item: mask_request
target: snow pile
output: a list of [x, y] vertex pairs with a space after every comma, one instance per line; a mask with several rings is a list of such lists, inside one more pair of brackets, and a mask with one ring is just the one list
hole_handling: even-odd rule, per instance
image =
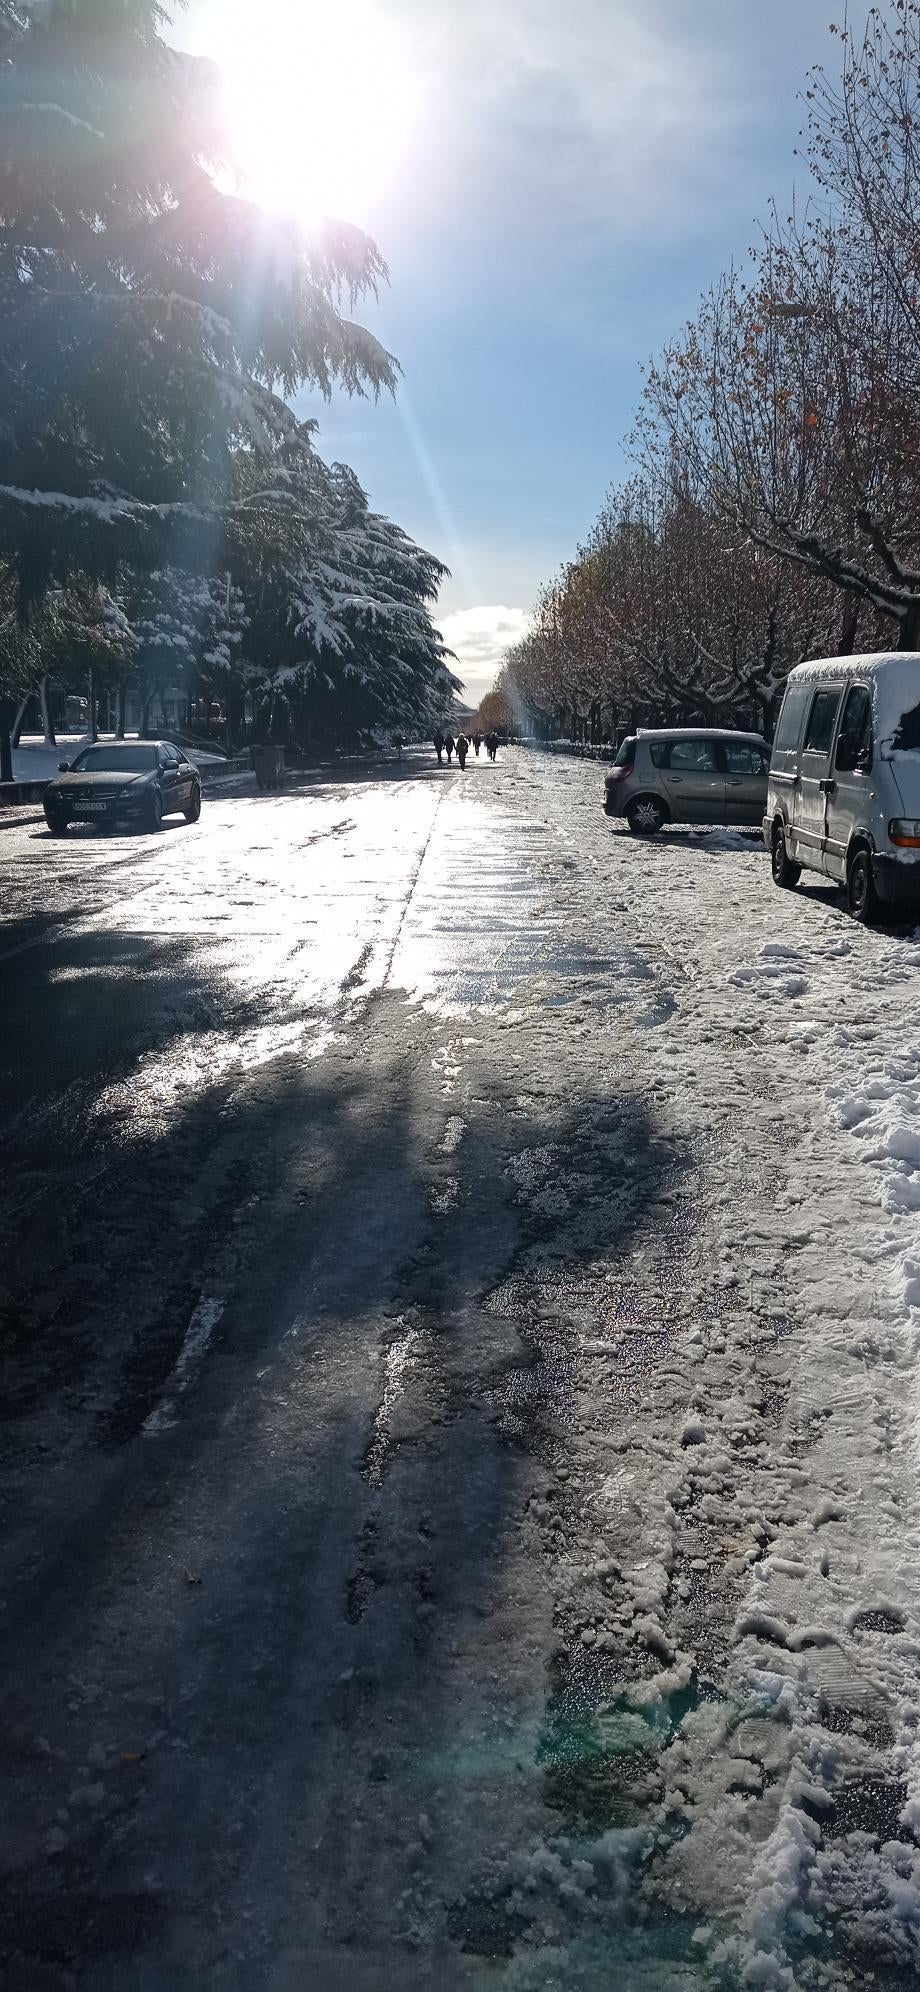
[[854, 1089], [840, 1084], [829, 1087], [830, 1117], [836, 1126], [853, 1134], [863, 1144], [863, 1159], [878, 1175], [880, 1202], [892, 1221], [882, 1252], [892, 1263], [905, 1320], [910, 1330], [912, 1349], [920, 1347], [920, 1043], [887, 1058], [878, 1072], [867, 1074]]
[[739, 967], [728, 976], [730, 985], [741, 988], [750, 986], [756, 994], [771, 998], [776, 996], [793, 998], [807, 993], [808, 985], [801, 953], [797, 948], [776, 943], [768, 943], [761, 949], [759, 961], [751, 966]]

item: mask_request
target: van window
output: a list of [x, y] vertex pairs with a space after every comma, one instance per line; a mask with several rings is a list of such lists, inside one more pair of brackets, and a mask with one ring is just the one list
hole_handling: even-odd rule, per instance
[[872, 712], [871, 695], [867, 687], [854, 685], [847, 694], [835, 756], [835, 770], [840, 773], [867, 773], [871, 765], [872, 730]]
[[775, 750], [785, 751], [794, 748], [797, 744], [810, 687], [805, 681], [787, 685], [773, 744]]
[[839, 689], [818, 691], [815, 695], [809, 717], [802, 750], [825, 753], [829, 752], [834, 730], [834, 725], [841, 697]]
[[891, 743], [893, 750], [900, 752], [920, 751], [920, 703], [901, 715], [899, 722]]

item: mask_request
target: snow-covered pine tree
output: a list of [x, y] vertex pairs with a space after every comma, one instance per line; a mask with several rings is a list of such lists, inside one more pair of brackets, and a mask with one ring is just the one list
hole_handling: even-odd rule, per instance
[[312, 446], [313, 423], [307, 422], [281, 444], [268, 465], [252, 451], [237, 458], [238, 497], [228, 514], [227, 562], [241, 582], [250, 622], [245, 648], [250, 664], [262, 663], [269, 681], [276, 684], [282, 674], [290, 700], [305, 711], [314, 730], [329, 732], [334, 712], [351, 733], [377, 726], [422, 726], [457, 686], [431, 612], [447, 570], [436, 557], [420, 548], [395, 523], [372, 511], [355, 473], [343, 464], [326, 465]]
[[240, 445], [270, 455], [296, 424], [282, 397], [308, 382], [326, 394], [335, 380], [351, 390], [393, 385], [396, 365], [366, 330], [348, 321], [340, 307], [373, 289], [386, 270], [374, 244], [354, 228], [330, 223], [313, 237], [220, 190], [215, 172], [226, 159], [213, 67], [170, 48], [160, 34], [164, 10], [149, 0], [0, 0], [0, 551], [14, 563], [21, 605], [38, 599], [50, 582], [77, 570], [112, 577], [119, 562], [207, 566], [218, 512], [233, 482], [233, 457]]
[[[114, 585], [126, 567], [212, 571], [222, 505], [235, 488], [235, 453], [269, 456], [297, 425], [282, 396], [307, 383], [327, 394], [333, 381], [358, 391], [393, 385], [396, 365], [367, 331], [345, 318], [342, 306], [373, 290], [386, 271], [376, 246], [356, 229], [331, 223], [309, 239], [293, 221], [273, 221], [220, 189], [215, 174], [227, 155], [213, 67], [168, 47], [160, 32], [166, 14], [155, 0], [0, 0], [0, 558], [22, 619], [51, 588], [82, 574]], [[6, 682], [0, 701], [0, 775], [9, 773], [9, 725], [15, 688]]]

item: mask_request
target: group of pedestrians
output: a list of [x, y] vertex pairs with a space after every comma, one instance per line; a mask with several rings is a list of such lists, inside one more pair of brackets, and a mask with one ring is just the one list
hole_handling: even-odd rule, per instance
[[472, 742], [462, 731], [456, 739], [449, 731], [446, 735], [438, 728], [433, 735], [433, 743], [439, 764], [441, 765], [445, 751], [448, 763], [452, 762], [454, 751], [462, 771], [465, 767], [471, 744], [478, 759], [481, 747], [484, 743], [489, 759], [495, 762], [499, 743], [498, 735], [491, 732], [486, 736], [476, 733], [472, 736]]

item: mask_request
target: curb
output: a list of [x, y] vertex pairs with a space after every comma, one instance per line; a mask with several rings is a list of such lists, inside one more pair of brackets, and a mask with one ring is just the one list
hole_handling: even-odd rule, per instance
[[0, 809], [0, 830], [26, 826], [33, 823], [44, 822], [44, 813], [40, 811], [33, 811], [27, 815], [19, 814], [20, 809], [28, 805], [10, 804], [4, 804]]

